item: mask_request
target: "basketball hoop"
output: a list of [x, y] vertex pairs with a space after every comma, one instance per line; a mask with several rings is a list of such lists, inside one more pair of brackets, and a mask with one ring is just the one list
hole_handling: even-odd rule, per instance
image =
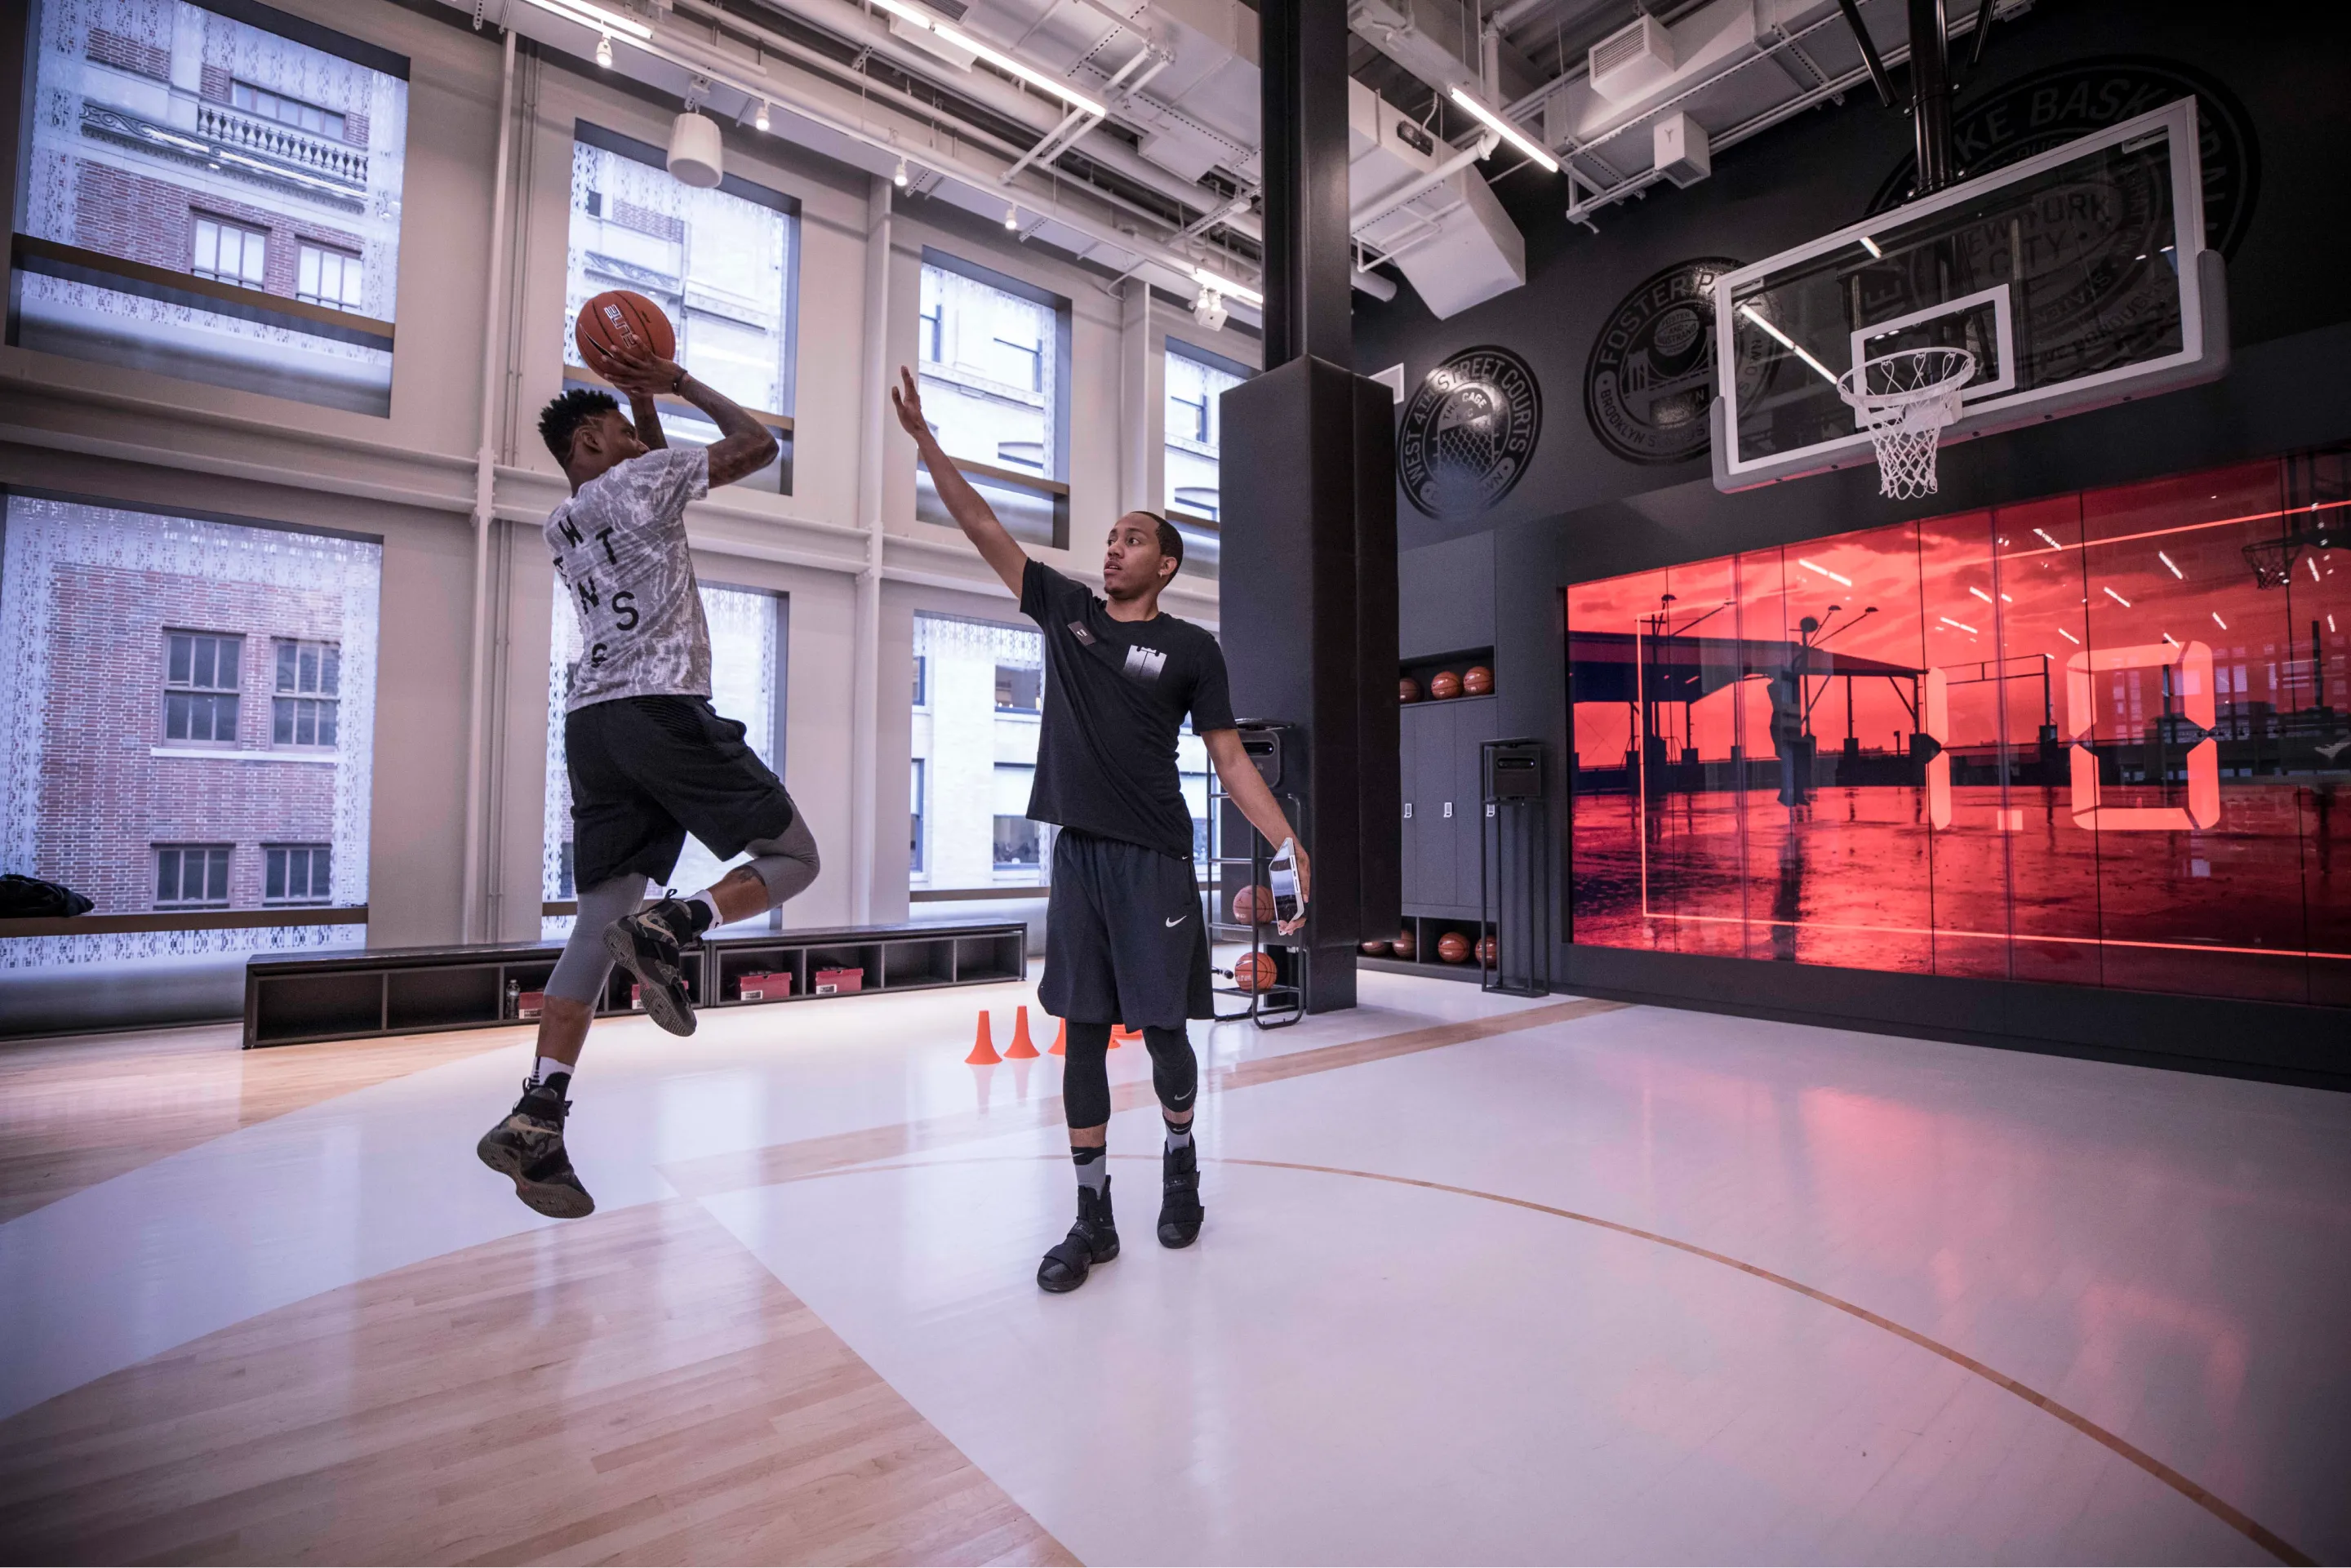
[[1974, 376], [1976, 356], [1963, 349], [1933, 347], [1899, 351], [1865, 360], [1837, 379], [1838, 394], [1854, 408], [1858, 423], [1872, 435], [1881, 476], [1881, 495], [1904, 500], [1938, 492], [1937, 456], [1940, 431], [1960, 417], [1960, 389]]
[[2276, 539], [2262, 541], [2244, 546], [2241, 553], [2253, 572], [2257, 587], [2264, 590], [2282, 587], [2286, 584], [2307, 542], [2302, 535], [2290, 535]]

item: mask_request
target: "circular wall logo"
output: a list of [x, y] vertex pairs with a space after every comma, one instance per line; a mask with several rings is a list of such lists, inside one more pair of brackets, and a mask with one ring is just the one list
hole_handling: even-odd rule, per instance
[[1405, 406], [1398, 443], [1399, 478], [1407, 498], [1423, 513], [1441, 520], [1466, 517], [1486, 510], [1500, 500], [1522, 476], [1536, 444], [1541, 424], [1541, 394], [1531, 369], [1517, 354], [1497, 346], [1480, 346], [1453, 355], [1426, 374]]
[[[2074, 62], [2028, 76], [1957, 110], [1952, 127], [1955, 161], [1968, 175], [1991, 172], [2190, 95], [2197, 99], [2207, 243], [2225, 255], [2232, 255], [2250, 223], [2258, 187], [2258, 145], [2250, 120], [2235, 96], [2215, 80], [2184, 65], [2154, 57], [2119, 57]], [[1888, 175], [1867, 209], [1873, 215], [1905, 202], [1916, 180], [1916, 158], [1907, 158]]]
[[[1614, 454], [1635, 463], [1656, 465], [1682, 462], [1706, 453], [1709, 444], [1709, 408], [1715, 393], [1716, 340], [1712, 290], [1716, 279], [1741, 264], [1721, 256], [1679, 262], [1644, 280], [1613, 309], [1594, 342], [1584, 376], [1584, 402], [1594, 434]], [[1742, 400], [1761, 392], [1767, 369], [1762, 347], [1750, 346], [1738, 369]]]

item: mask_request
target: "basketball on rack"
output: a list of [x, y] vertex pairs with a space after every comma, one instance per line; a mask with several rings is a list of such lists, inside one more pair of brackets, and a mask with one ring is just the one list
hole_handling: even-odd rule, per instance
[[1235, 964], [1234, 977], [1237, 984], [1244, 991], [1259, 992], [1269, 990], [1276, 984], [1277, 975], [1274, 959], [1270, 954], [1252, 953], [1244, 955]]
[[1398, 935], [1392, 944], [1392, 948], [1395, 957], [1409, 961], [1416, 956], [1416, 941], [1413, 934], [1408, 930]]
[[625, 290], [613, 290], [598, 294], [584, 304], [575, 322], [575, 336], [582, 363], [600, 375], [610, 376], [609, 353], [624, 342], [633, 341], [662, 360], [674, 357], [675, 337], [672, 324], [657, 305], [641, 294]]
[[1441, 936], [1437, 944], [1437, 953], [1440, 959], [1448, 964], [1460, 964], [1468, 961], [1471, 955], [1471, 944], [1467, 936], [1458, 932], [1447, 932]]
[[1273, 920], [1274, 908], [1271, 889], [1263, 883], [1240, 888], [1232, 897], [1232, 914], [1235, 923], [1246, 925], [1257, 925], [1270, 923]]
[[1481, 966], [1491, 966], [1496, 963], [1498, 956], [1498, 945], [1495, 936], [1488, 936], [1481, 938], [1477, 945], [1476, 953]]
[[1391, 951], [1391, 944], [1385, 940], [1364, 940], [1359, 945], [1362, 955], [1374, 956], [1387, 956]]
[[1431, 677], [1428, 686], [1429, 695], [1433, 699], [1445, 700], [1458, 697], [1462, 693], [1462, 682], [1460, 676], [1450, 671], [1441, 671]]
[[1417, 702], [1421, 695], [1421, 689], [1417, 682], [1410, 677], [1400, 677], [1399, 685], [1399, 700], [1401, 704], [1412, 704]]
[[1479, 695], [1490, 694], [1494, 688], [1494, 678], [1491, 669], [1483, 665], [1473, 665], [1463, 674], [1461, 689], [1466, 695]]

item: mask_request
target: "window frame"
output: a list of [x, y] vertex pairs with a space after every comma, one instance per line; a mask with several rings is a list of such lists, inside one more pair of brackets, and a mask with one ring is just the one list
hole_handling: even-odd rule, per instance
[[[1207, 401], [1195, 404], [1166, 391], [1165, 360], [1182, 359], [1202, 368], [1237, 378], [1238, 383], [1245, 383], [1260, 372], [1245, 364], [1193, 343], [1171, 331], [1163, 339], [1162, 392], [1159, 410], [1161, 452], [1187, 449], [1176, 447], [1166, 423], [1167, 407], [1173, 402], [1197, 412], [1197, 424], [1211, 423]], [[1221, 428], [1217, 429], [1217, 464], [1219, 479], [1219, 501], [1214, 517], [1175, 505], [1176, 488], [1162, 478], [1160, 501], [1165, 513], [1172, 518], [1214, 534], [1220, 531], [1221, 522]], [[1183, 437], [1196, 444], [1206, 445], [1209, 438], [1206, 434]], [[1197, 458], [1201, 454], [1188, 453]]]
[[[241, 288], [266, 291], [268, 248], [273, 231], [239, 219], [212, 213], [192, 204], [190, 213], [192, 223], [189, 276]], [[219, 239], [225, 233], [239, 235], [239, 271], [232, 277], [219, 267]], [[213, 229], [214, 250], [213, 266], [207, 267], [199, 264], [206, 228]], [[256, 274], [249, 275], [242, 270], [243, 263], [257, 243], [260, 266]]]
[[[159, 747], [192, 749], [235, 748], [241, 745], [245, 633], [206, 631], [167, 624], [162, 628], [161, 691]], [[235, 649], [236, 670], [232, 685], [196, 685], [193, 679], [195, 664], [194, 644], [199, 641], [214, 643], [214, 670], [217, 677], [220, 644], [228, 644]], [[210, 737], [172, 736], [172, 702], [174, 697], [205, 700], [212, 717]], [[172, 642], [178, 638], [190, 639], [189, 678], [175, 682], [172, 674]], [[229, 734], [224, 738], [220, 735], [219, 715], [222, 698], [226, 698]]]
[[[332, 903], [332, 843], [304, 842], [264, 845], [263, 906], [267, 907], [328, 906]], [[274, 879], [282, 884], [289, 882], [293, 856], [301, 854], [306, 893], [299, 896], [268, 891]], [[319, 872], [319, 860], [327, 862], [327, 870]]]
[[[355, 314], [360, 313], [364, 293], [364, 256], [341, 246], [298, 235], [295, 298], [299, 301]], [[338, 277], [348, 283], [356, 276], [360, 297], [342, 292], [330, 301], [319, 288], [305, 293], [302, 280], [314, 256], [319, 259], [319, 274], [323, 277], [325, 258], [333, 257], [338, 263]]]
[[[155, 894], [152, 907], [158, 913], [232, 908], [233, 904], [234, 843], [167, 841], [150, 844]], [[193, 900], [185, 896], [187, 866], [186, 856], [193, 853], [206, 857], [201, 873], [204, 887]], [[168, 900], [162, 896], [163, 867], [166, 856], [177, 857], [175, 881], [181, 894]], [[215, 896], [211, 890], [211, 872], [217, 862], [221, 892]]]
[[[280, 636], [272, 639], [270, 747], [275, 749], [312, 753], [332, 753], [340, 749], [340, 644], [339, 641]], [[292, 733], [298, 736], [304, 704], [310, 705], [314, 737], [319, 731], [318, 718], [328, 716], [337, 738], [324, 741], [277, 738], [280, 705], [292, 705]], [[320, 654], [317, 666], [321, 685], [306, 691], [300, 685], [300, 652], [313, 649]], [[281, 686], [287, 651], [294, 651], [297, 663], [295, 687]], [[323, 684], [329, 674], [331, 654], [332, 689]]]
[[910, 875], [925, 874], [925, 800], [927, 790], [927, 758], [911, 758], [910, 803], [911, 810]]

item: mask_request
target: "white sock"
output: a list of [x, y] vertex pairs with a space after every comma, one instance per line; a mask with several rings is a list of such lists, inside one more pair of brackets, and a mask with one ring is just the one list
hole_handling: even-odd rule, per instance
[[573, 1072], [575, 1065], [542, 1056], [537, 1059], [533, 1080], [534, 1084], [545, 1084], [553, 1074], [560, 1073], [568, 1076]]
[[712, 890], [706, 888], [689, 896], [685, 901], [688, 904], [700, 904], [708, 910], [707, 927], [722, 926], [726, 922], [716, 902]]

